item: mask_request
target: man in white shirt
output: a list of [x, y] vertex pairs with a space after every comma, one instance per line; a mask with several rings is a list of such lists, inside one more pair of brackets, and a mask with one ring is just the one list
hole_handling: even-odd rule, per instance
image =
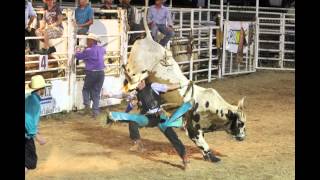
[[171, 14], [166, 6], [163, 5], [164, 1], [162, 0], [156, 0], [154, 5], [151, 6], [148, 12], [147, 20], [149, 25], [151, 29], [151, 33], [152, 35], [154, 40], [156, 40], [158, 31], [159, 31], [166, 36], [162, 39], [161, 39], [159, 43], [163, 46], [167, 46], [166, 45], [170, 39], [170, 38], [174, 36], [173, 24], [171, 16]]

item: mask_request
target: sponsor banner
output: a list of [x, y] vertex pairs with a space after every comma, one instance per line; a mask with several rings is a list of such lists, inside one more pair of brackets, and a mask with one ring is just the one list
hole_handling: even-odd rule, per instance
[[233, 53], [237, 53], [238, 51], [240, 41], [241, 29], [242, 27], [244, 31], [244, 41], [245, 43], [243, 45], [243, 53], [246, 53], [248, 49], [247, 43], [249, 40], [249, 29], [251, 22], [234, 21], [225, 22], [227, 23], [227, 31], [226, 46], [226, 50]]

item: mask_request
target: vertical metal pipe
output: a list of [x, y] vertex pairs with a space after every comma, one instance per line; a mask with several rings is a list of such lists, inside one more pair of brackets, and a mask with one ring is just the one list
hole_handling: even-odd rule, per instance
[[209, 59], [208, 64], [209, 62], [208, 67], [208, 82], [211, 82], [212, 77], [211, 79], [212, 74], [211, 76], [212, 72], [211, 73], [212, 65], [212, 49], [213, 39], [212, 41], [213, 37], [213, 29], [211, 26], [209, 29], [210, 33], [209, 31]]

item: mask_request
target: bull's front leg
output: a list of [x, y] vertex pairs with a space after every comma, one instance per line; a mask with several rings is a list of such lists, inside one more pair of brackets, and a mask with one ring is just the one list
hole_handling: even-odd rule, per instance
[[194, 142], [201, 151], [205, 160], [213, 162], [219, 162], [220, 160], [219, 158], [215, 156], [212, 150], [210, 150], [209, 146], [205, 140], [203, 131], [201, 130], [199, 126], [193, 126], [193, 122], [194, 123], [192, 119], [188, 119], [191, 117], [189, 116], [187, 121], [186, 128], [186, 133], [190, 139]]

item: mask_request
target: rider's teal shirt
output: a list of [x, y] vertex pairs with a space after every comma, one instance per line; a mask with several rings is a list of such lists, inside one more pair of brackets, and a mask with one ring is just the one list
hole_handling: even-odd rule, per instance
[[38, 131], [38, 125], [40, 118], [40, 101], [41, 99], [39, 95], [35, 93], [31, 93], [30, 95], [26, 95], [25, 98], [25, 128], [26, 132], [25, 133], [25, 137], [30, 139], [31, 138], [35, 137]]

